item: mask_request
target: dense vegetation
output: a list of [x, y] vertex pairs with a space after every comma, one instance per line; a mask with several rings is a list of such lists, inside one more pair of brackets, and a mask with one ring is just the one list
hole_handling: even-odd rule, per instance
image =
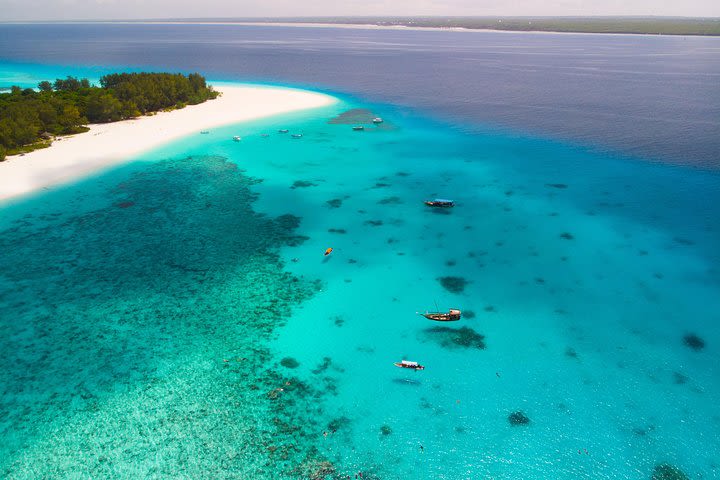
[[720, 35], [720, 18], [661, 17], [642, 17], [636, 16], [624, 17], [614, 16], [592, 17], [449, 17], [432, 16], [434, 17], [316, 17], [251, 19], [255, 22], [269, 22], [314, 23], [395, 26], [504, 30], [513, 31], [536, 31], [598, 33], [657, 34], [668, 35], [702, 35], [715, 36]]
[[54, 135], [77, 133], [88, 130], [83, 126], [89, 123], [101, 123], [117, 121], [171, 108], [181, 108], [189, 104], [197, 104], [217, 97], [218, 93], [207, 85], [204, 77], [196, 73], [188, 75], [163, 73], [123, 73], [106, 75], [100, 79], [100, 86], [91, 85], [88, 80], [71, 77], [57, 80], [53, 83], [46, 81], [40, 82], [37, 90], [12, 87], [10, 93], [0, 93], [0, 161], [4, 159], [6, 154], [12, 154], [47, 146]]

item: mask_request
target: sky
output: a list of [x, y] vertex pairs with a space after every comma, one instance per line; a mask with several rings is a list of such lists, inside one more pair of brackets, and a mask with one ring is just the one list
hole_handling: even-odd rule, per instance
[[99, 19], [114, 20], [161, 18], [221, 18], [246, 17], [327, 16], [388, 15], [402, 16], [425, 15], [451, 15], [500, 16], [625, 15], [692, 16], [720, 17], [720, 0], [476, 0], [249, 0], [4, 0], [0, 0], [0, 21], [83, 20]]

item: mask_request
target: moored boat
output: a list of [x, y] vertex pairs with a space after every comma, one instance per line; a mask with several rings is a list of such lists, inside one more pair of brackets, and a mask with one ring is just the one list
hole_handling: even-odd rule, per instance
[[378, 117], [374, 118], [373, 117], [372, 121], [374, 124], [378, 124], [383, 123], [384, 120], [382, 118]]
[[287, 129], [282, 129], [278, 130], [278, 133], [287, 133], [290, 131]]
[[242, 137], [238, 136], [233, 136], [233, 140], [237, 142], [241, 141], [242, 139]]
[[353, 126], [352, 129], [354, 131], [362, 131], [366, 128], [363, 126]]
[[411, 369], [416, 371], [425, 369], [425, 367], [421, 365], [416, 362], [404, 360], [400, 361], [402, 362], [396, 362], [393, 364], [397, 367], [402, 368]]
[[291, 137], [294, 138], [302, 138], [303, 134], [292, 134]]
[[419, 314], [430, 320], [447, 322], [445, 321], [457, 321], [461, 319], [462, 313], [459, 309], [450, 309], [447, 313], [441, 312], [429, 312], [421, 313]]
[[210, 132], [206, 130], [204, 130], [199, 133], [203, 134], [209, 134]]
[[455, 206], [453, 205], [455, 205], [453, 200], [443, 199], [438, 199], [440, 198], [436, 199], [423, 201], [427, 206], [441, 208], [450, 208]]

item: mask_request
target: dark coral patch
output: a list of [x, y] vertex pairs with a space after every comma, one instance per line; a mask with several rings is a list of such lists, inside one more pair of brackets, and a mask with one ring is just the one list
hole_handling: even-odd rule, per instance
[[136, 204], [134, 203], [136, 202], [128, 201], [124, 201], [116, 204], [117, 207], [122, 208], [128, 208]]
[[390, 435], [392, 432], [392, 428], [387, 425], [383, 425], [380, 430], [381, 434], [384, 436]]
[[298, 367], [299, 366], [299, 362], [295, 359], [292, 357], [284, 357], [280, 362], [282, 366], [293, 369]]
[[316, 186], [318, 185], [314, 183], [309, 181], [301, 180], [299, 180], [294, 182], [291, 188], [293, 189], [298, 188], [304, 188]]
[[690, 333], [683, 337], [683, 343], [689, 348], [695, 351], [701, 351], [705, 346], [705, 341], [694, 333]]
[[681, 470], [677, 467], [673, 465], [667, 463], [663, 463], [655, 466], [652, 475], [651, 480], [689, 480], [689, 477]]
[[327, 204], [329, 208], [338, 208], [342, 206], [343, 200], [339, 198], [329, 200], [325, 203]]
[[571, 234], [567, 232], [565, 232], [561, 234], [560, 237], [567, 240], [570, 240], [574, 239], [574, 236]]
[[686, 239], [679, 237], [675, 237], [674, 240], [676, 243], [687, 246], [694, 245], [694, 242], [691, 240]]
[[511, 426], [519, 426], [528, 425], [530, 422], [530, 418], [526, 416], [523, 411], [517, 411], [512, 413], [508, 416], [508, 420]]
[[369, 225], [375, 227], [383, 225], [383, 221], [381, 220], [369, 220], [364, 222], [364, 225]]
[[346, 125], [365, 124], [372, 124], [372, 119], [377, 116], [371, 110], [365, 109], [356, 108], [345, 111], [327, 122], [329, 124], [342, 124]]
[[329, 228], [328, 231], [330, 233], [341, 234], [345, 234], [348, 232], [344, 229]]
[[464, 310], [462, 313], [463, 317], [467, 319], [471, 319], [476, 317], [476, 313], [474, 311], [470, 310]]
[[673, 373], [674, 383], [678, 385], [686, 384], [689, 379], [687, 376], [679, 372], [675, 372]]
[[468, 327], [463, 327], [458, 329], [442, 326], [438, 326], [425, 329], [424, 332], [427, 337], [439, 343], [442, 347], [451, 349], [462, 348], [467, 348], [486, 349], [485, 336]]
[[349, 428], [351, 421], [348, 417], [342, 416], [330, 421], [327, 426], [328, 430], [334, 433], [338, 430], [343, 429]]
[[452, 293], [459, 293], [463, 292], [466, 286], [469, 282], [465, 279], [461, 277], [453, 276], [447, 276], [443, 277], [439, 277], [438, 280], [445, 289]]
[[380, 204], [387, 205], [391, 205], [402, 204], [403, 202], [401, 198], [396, 196], [391, 196], [393, 197], [387, 197], [382, 199], [377, 202]]
[[314, 374], [319, 374], [323, 372], [328, 369], [332, 362], [331, 358], [329, 357], [323, 357], [323, 362], [316, 367], [312, 372]]
[[566, 189], [568, 186], [566, 184], [558, 183], [551, 183], [547, 184], [544, 184], [548, 187], [560, 189]]

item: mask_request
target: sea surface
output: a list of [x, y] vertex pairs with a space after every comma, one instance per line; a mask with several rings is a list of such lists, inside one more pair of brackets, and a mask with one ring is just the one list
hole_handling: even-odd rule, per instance
[[[95, 176], [4, 204], [0, 216], [0, 478], [271, 478], [462, 479], [599, 479], [720, 478], [720, 49], [717, 38], [440, 32], [271, 27], [84, 25], [0, 25], [0, 84], [27, 86], [68, 74], [95, 77], [116, 70], [198, 70], [217, 82], [239, 81], [301, 86], [333, 93], [341, 100], [332, 106], [219, 128], [169, 144]], [[463, 319], [451, 325], [427, 321], [417, 311], [462, 308]], [[429, 209], [421, 201], [439, 196], [456, 200], [453, 210]], [[404, 358], [427, 367], [417, 373], [392, 366]]]

